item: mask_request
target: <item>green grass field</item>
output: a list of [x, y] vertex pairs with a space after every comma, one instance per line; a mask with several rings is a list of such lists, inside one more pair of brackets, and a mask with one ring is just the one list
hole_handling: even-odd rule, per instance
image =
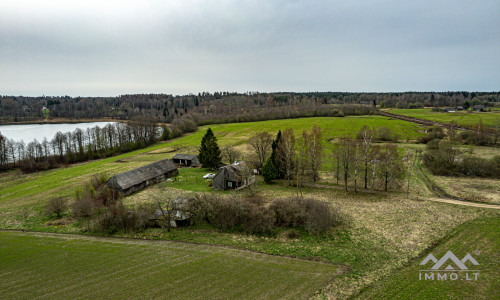
[[305, 298], [312, 295], [318, 289], [336, 276], [339, 270], [337, 265], [267, 255], [233, 249], [169, 242], [91, 238], [79, 236], [46, 235], [10, 232], [0, 232], [0, 281], [1, 299], [26, 299], [30, 298], [71, 299], [133, 298], [150, 299], [155, 298], [172, 299], [232, 299], [236, 298], [259, 299]]
[[[362, 293], [359, 298], [379, 299], [383, 298], [414, 299], [500, 299], [500, 217], [486, 219], [482, 219], [459, 226], [449, 238], [417, 259], [411, 262], [409, 266], [403, 268], [392, 275], [387, 280], [379, 282]], [[438, 260], [448, 251], [452, 251], [460, 260], [468, 253], [472, 254], [480, 265], [469, 268], [479, 269], [480, 273], [477, 280], [468, 280], [462, 272], [457, 280], [419, 280], [419, 272], [423, 267], [418, 264], [431, 252]], [[468, 279], [474, 279], [472, 271]], [[474, 254], [479, 249], [479, 255]]]
[[476, 126], [481, 118], [484, 125], [489, 126], [493, 126], [499, 122], [500, 122], [500, 111], [486, 112], [459, 112], [451, 113], [437, 112], [433, 112], [431, 108], [425, 109], [394, 109], [390, 110], [391, 113], [422, 119], [435, 121], [447, 123], [454, 121], [459, 125], [470, 126]]

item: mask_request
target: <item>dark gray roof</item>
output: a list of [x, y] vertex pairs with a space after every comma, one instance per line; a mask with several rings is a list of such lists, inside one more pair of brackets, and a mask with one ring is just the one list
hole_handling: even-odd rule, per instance
[[221, 168], [225, 168], [233, 177], [237, 179], [241, 178], [243, 172], [246, 166], [246, 162], [242, 162], [244, 161], [240, 162], [236, 165], [234, 164], [228, 165]]
[[192, 160], [196, 160], [198, 159], [196, 155], [182, 154], [177, 154], [172, 158], [175, 159], [179, 159]]
[[112, 176], [108, 181], [107, 184], [114, 187], [118, 187], [124, 190], [148, 180], [152, 179], [164, 174], [168, 173], [177, 169], [174, 163], [169, 159], [165, 159], [145, 166]]

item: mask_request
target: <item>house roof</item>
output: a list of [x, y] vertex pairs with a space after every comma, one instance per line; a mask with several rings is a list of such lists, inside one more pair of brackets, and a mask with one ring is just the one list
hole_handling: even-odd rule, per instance
[[161, 175], [168, 173], [177, 169], [174, 163], [170, 159], [165, 159], [145, 166], [112, 176], [108, 181], [107, 184], [116, 188], [120, 188], [124, 190], [148, 180], [155, 178]]
[[236, 179], [241, 178], [242, 173], [245, 167], [246, 167], [246, 163], [244, 162], [240, 162], [237, 164], [233, 164], [222, 167], [221, 169], [225, 169]]
[[173, 159], [177, 159], [192, 160], [198, 160], [197, 156], [196, 155], [182, 154], [176, 154], [173, 158]]

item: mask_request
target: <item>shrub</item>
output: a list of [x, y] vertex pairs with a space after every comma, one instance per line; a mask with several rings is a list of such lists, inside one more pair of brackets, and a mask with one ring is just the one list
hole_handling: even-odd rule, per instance
[[340, 223], [340, 215], [337, 211], [334, 215], [331, 205], [325, 202], [307, 198], [301, 201], [301, 203], [305, 208], [305, 213], [306, 217], [305, 228], [309, 233], [318, 234], [323, 233], [327, 231], [339, 223]]
[[60, 197], [58, 198], [54, 198], [50, 200], [47, 204], [45, 209], [46, 215], [50, 217], [55, 214], [58, 218], [60, 218], [67, 208], [67, 201], [64, 197]]
[[79, 197], [78, 197], [72, 206], [73, 214], [73, 216], [79, 219], [86, 219], [87, 221], [87, 230], [90, 230], [90, 219], [94, 214], [96, 210], [96, 207], [93, 200], [92, 199], [89, 195], [84, 195]]
[[192, 213], [195, 222], [204, 221], [221, 230], [228, 231], [241, 231], [251, 234], [268, 234], [273, 232], [276, 226], [286, 228], [301, 228], [312, 234], [318, 234], [326, 232], [334, 226], [345, 222], [345, 217], [340, 213], [338, 209], [333, 209], [328, 203], [313, 199], [287, 198], [289, 199], [276, 199], [267, 207], [263, 205], [263, 199], [258, 197], [254, 198], [224, 198], [207, 194], [199, 194], [189, 201], [188, 210]]
[[208, 222], [217, 228], [223, 230], [235, 230], [240, 223], [241, 206], [241, 202], [237, 199], [232, 199], [216, 198], [216, 200], [213, 204], [213, 208], [208, 216]]
[[305, 223], [306, 218], [304, 208], [300, 206], [300, 199], [294, 198], [290, 198], [288, 199], [277, 199], [273, 201], [269, 207], [275, 214], [275, 222], [276, 226], [283, 227], [303, 227]]
[[204, 221], [209, 222], [209, 218], [213, 213], [213, 203], [219, 201], [219, 195], [203, 194], [195, 194], [194, 197], [189, 199], [188, 201], [186, 210], [192, 214], [192, 218], [195, 223], [200, 221]]
[[262, 206], [259, 206], [247, 203], [243, 205], [240, 211], [240, 219], [242, 230], [247, 233], [252, 234], [268, 234], [272, 232], [274, 228], [274, 212]]
[[377, 140], [382, 141], [395, 141], [397, 138], [393, 133], [391, 129], [386, 127], [379, 127], [376, 132], [375, 137]]
[[292, 227], [303, 228], [310, 233], [315, 234], [324, 233], [334, 226], [345, 222], [345, 218], [339, 211], [332, 208], [330, 204], [319, 200], [308, 198], [304, 199], [296, 198], [290, 198], [288, 199], [277, 199], [270, 205], [270, 209], [274, 211], [276, 216], [275, 225], [282, 227]]

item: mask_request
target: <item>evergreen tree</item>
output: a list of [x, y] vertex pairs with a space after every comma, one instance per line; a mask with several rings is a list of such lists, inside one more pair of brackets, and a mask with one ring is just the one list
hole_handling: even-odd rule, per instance
[[271, 160], [276, 170], [276, 178], [279, 179], [283, 179], [285, 174], [284, 173], [284, 169], [280, 160], [277, 154], [278, 148], [278, 146], [281, 140], [281, 135], [282, 135], [281, 131], [279, 131], [276, 138], [272, 143], [272, 147]]
[[270, 183], [272, 180], [276, 179], [277, 173], [276, 167], [274, 165], [271, 159], [272, 158], [269, 158], [264, 165], [262, 170], [262, 174], [266, 183]]
[[198, 157], [203, 167], [208, 168], [217, 169], [221, 164], [222, 159], [221, 156], [221, 151], [217, 143], [217, 140], [212, 131], [210, 127], [202, 139]]

